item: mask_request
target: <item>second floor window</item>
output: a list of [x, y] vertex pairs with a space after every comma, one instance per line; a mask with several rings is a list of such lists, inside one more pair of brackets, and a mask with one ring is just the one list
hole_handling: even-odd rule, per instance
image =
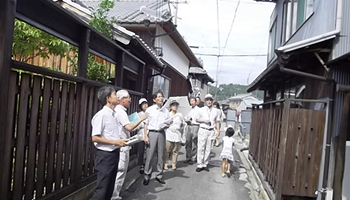
[[155, 76], [153, 80], [153, 90], [152, 94], [153, 93], [157, 91], [162, 90], [164, 94], [164, 98], [168, 99], [169, 98], [170, 86], [170, 81], [169, 79], [164, 77], [160, 75], [156, 76]]
[[296, 31], [306, 20], [310, 17], [314, 10], [313, 8], [314, 4], [314, 0], [286, 0], [284, 4], [284, 41], [287, 41]]
[[276, 41], [277, 25], [276, 20], [275, 20], [271, 28], [270, 29], [269, 36], [268, 57], [268, 62], [272, 60], [271, 59], [275, 57]]

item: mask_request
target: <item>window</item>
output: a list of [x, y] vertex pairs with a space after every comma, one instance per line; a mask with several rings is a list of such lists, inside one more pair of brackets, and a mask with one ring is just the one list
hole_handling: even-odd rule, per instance
[[157, 91], [162, 90], [164, 94], [164, 98], [168, 99], [169, 97], [170, 84], [170, 80], [162, 76], [158, 75], [159, 76], [155, 76], [153, 80], [153, 90], [152, 94], [153, 93]]
[[314, 0], [286, 0], [284, 4], [284, 41], [287, 41], [296, 31], [306, 20], [310, 17], [314, 10], [313, 11]]
[[269, 47], [268, 54], [268, 61], [271, 61], [272, 57], [273, 59], [275, 55], [276, 43], [277, 26], [276, 20], [275, 20], [270, 30], [269, 35], [269, 44], [268, 49]]
[[205, 83], [204, 79], [203, 81], [202, 79], [201, 85], [201, 89], [204, 89]]

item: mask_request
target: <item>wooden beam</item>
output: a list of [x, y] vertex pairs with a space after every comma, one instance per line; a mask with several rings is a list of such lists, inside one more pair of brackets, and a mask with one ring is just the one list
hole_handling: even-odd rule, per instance
[[339, 92], [350, 92], [350, 86], [348, 85], [343, 85], [337, 84], [336, 87], [336, 91]]
[[285, 164], [286, 146], [288, 138], [289, 121], [290, 101], [289, 99], [286, 99], [284, 104], [282, 118], [282, 126], [281, 130], [280, 143], [278, 157], [278, 162], [277, 169], [278, 169], [277, 173], [276, 200], [282, 200], [282, 194], [284, 182], [284, 172]]
[[123, 52], [118, 55], [117, 63], [116, 68], [115, 72], [116, 70], [116, 80], [115, 82], [116, 86], [121, 87], [122, 89], [123, 85], [123, 80], [124, 68], [124, 64], [125, 56], [124, 52]]
[[12, 164], [10, 149], [11, 144], [7, 144], [5, 139], [10, 136], [5, 134], [10, 130], [6, 130], [7, 120], [7, 116], [8, 92], [10, 72], [11, 68], [12, 46], [13, 37], [14, 29], [14, 23], [16, 8], [16, 0], [2, 0], [0, 3], [0, 103], [0, 129], [2, 130], [0, 133], [1, 138], [0, 143], [0, 199], [8, 199], [8, 191], [10, 186], [10, 182], [7, 182], [10, 171], [4, 171], [5, 169], [9, 169]]
[[144, 86], [145, 70], [145, 64], [141, 65], [140, 63], [139, 65], [140, 69], [139, 67], [138, 79], [138, 83], [137, 81], [139, 91], [143, 93], [147, 93], [144, 90]]
[[334, 181], [334, 197], [333, 195], [334, 200], [341, 200], [342, 198], [343, 178], [344, 172], [345, 158], [346, 142], [347, 134], [349, 129], [348, 120], [349, 122], [350, 101], [350, 93], [347, 93], [344, 100], [342, 114], [340, 128], [340, 132], [338, 136], [336, 136], [337, 145], [336, 154], [335, 168]]
[[81, 39], [79, 45], [78, 65], [78, 76], [81, 77], [85, 78], [87, 77], [88, 57], [90, 41], [90, 29], [87, 29], [83, 31]]

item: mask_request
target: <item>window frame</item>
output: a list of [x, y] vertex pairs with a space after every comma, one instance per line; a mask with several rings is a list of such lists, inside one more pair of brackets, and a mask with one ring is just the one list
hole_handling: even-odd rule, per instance
[[[286, 0], [283, 3], [283, 16], [282, 35], [281, 39], [283, 44], [286, 44], [298, 31], [313, 15], [315, 11], [315, 0]], [[304, 3], [303, 10], [303, 21], [299, 20], [302, 19], [297, 17], [300, 17], [299, 9], [298, 9], [301, 1]], [[309, 9], [307, 9], [308, 1], [312, 1], [312, 10], [309, 14], [305, 12]], [[296, 10], [297, 8], [296, 13], [295, 15], [294, 12], [295, 8]], [[292, 6], [289, 10], [288, 5]], [[287, 30], [289, 31], [289, 35], [287, 35]], [[289, 17], [291, 19], [288, 21]]]
[[[171, 80], [170, 78], [163, 75], [158, 75], [153, 77], [152, 92], [152, 94], [159, 90], [163, 91], [164, 98], [168, 99], [170, 97], [171, 89]], [[164, 79], [161, 82], [163, 83], [159, 83], [159, 78], [160, 78]], [[166, 83], [168, 83], [168, 87], [166, 91]], [[156, 87], [155, 88], [155, 84], [160, 84]], [[162, 86], [159, 86], [160, 85]]]
[[[271, 28], [270, 26], [269, 34], [268, 51], [268, 57], [267, 55], [268, 63], [274, 59], [276, 57], [275, 50], [277, 46], [277, 16], [276, 16], [273, 22]], [[271, 34], [273, 30], [274, 28], [274, 39], [272, 47], [271, 45]]]

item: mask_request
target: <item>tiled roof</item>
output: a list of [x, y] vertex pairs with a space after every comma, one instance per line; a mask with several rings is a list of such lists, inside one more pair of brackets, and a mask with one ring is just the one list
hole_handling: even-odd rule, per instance
[[214, 82], [213, 78], [210, 77], [205, 69], [198, 67], [190, 67], [189, 70], [189, 74], [193, 74], [199, 76], [204, 76], [208, 81], [213, 83]]
[[190, 67], [189, 72], [189, 73], [198, 74], [207, 74], [207, 71], [205, 69], [198, 67]]
[[[139, 23], [146, 19], [150, 20], [150, 22], [164, 22], [169, 21], [169, 18], [162, 18], [161, 16], [165, 11], [169, 11], [168, 3], [161, 0], [120, 0], [113, 2], [115, 3], [114, 7], [110, 10], [109, 15], [111, 17], [115, 17], [119, 23]], [[80, 0], [85, 6], [93, 9], [98, 7], [101, 0]], [[146, 14], [140, 11], [141, 7], [145, 7], [149, 9], [154, 11], [158, 17], [155, 17], [151, 15]]]
[[[133, 32], [129, 31], [123, 27], [122, 27], [118, 25], [114, 25], [114, 39], [119, 42], [125, 44], [123, 45], [127, 45], [130, 43], [130, 39], [127, 38], [132, 38], [138, 42], [146, 51], [159, 67], [163, 67], [164, 65], [160, 59], [146, 42], [136, 34]], [[90, 18], [87, 18], [83, 16], [78, 13], [72, 11], [72, 12], [87, 24], [89, 24]], [[77, 8], [79, 6], [83, 6], [87, 7], [86, 5], [81, 2], [83, 1], [76, 1], [72, 3], [69, 4], [72, 6]], [[89, 2], [94, 2], [98, 7], [98, 5], [100, 1], [86, 1]], [[64, 1], [65, 3], [69, 3], [71, 1]], [[83, 12], [87, 12], [87, 10], [83, 10]], [[89, 13], [85, 13], [89, 15], [91, 14]], [[124, 37], [125, 38], [127, 39], [125, 41]]]

